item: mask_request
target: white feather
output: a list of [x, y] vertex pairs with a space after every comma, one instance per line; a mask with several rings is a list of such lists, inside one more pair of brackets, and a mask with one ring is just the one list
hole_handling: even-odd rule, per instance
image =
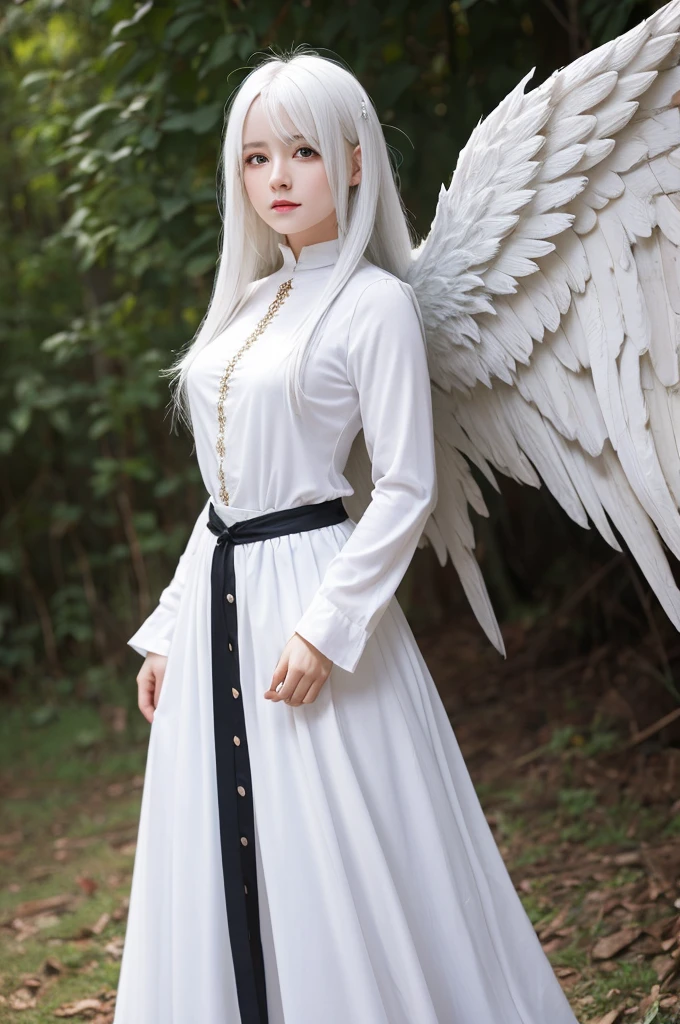
[[[505, 650], [476, 556], [469, 508], [488, 514], [470, 467], [471, 463], [497, 488], [494, 469], [534, 488], [543, 482], [574, 521], [587, 528], [591, 521], [614, 549], [620, 548], [609, 522], [619, 531], [676, 627], [680, 629], [680, 597], [659, 538], [680, 557], [680, 2], [673, 0], [633, 30], [583, 56], [526, 94], [531, 71], [474, 131], [460, 156], [448, 189], [442, 186], [430, 232], [414, 252], [408, 279], [418, 299], [427, 340], [432, 387], [439, 498], [420, 541], [432, 544], [441, 563], [450, 556], [481, 625], [499, 651]], [[354, 488], [357, 509], [370, 495], [370, 464], [359, 440], [353, 446], [348, 473], [363, 472], [369, 489]]]

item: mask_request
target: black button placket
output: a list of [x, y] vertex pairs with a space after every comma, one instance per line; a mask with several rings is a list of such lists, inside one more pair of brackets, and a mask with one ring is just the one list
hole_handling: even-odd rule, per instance
[[255, 854], [254, 813], [249, 756], [240, 681], [234, 548], [226, 528], [217, 542], [213, 556], [212, 581], [213, 696], [220, 832], [230, 939], [242, 1024], [264, 1024], [267, 1020], [267, 1012], [263, 954], [261, 944]]
[[217, 537], [211, 568], [211, 628], [214, 728], [219, 827], [228, 927], [236, 982], [241, 1024], [268, 1024], [264, 961], [261, 940], [256, 865], [253, 793], [240, 674], [234, 545], [315, 529], [341, 522], [348, 517], [340, 497], [322, 502], [267, 513], [226, 526], [210, 503], [208, 527]]

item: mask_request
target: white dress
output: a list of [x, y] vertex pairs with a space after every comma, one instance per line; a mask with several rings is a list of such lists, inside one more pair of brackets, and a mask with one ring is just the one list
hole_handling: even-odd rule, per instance
[[[437, 496], [430, 390], [424, 341], [410, 287], [363, 258], [334, 304], [305, 372], [302, 416], [289, 406], [282, 366], [290, 333], [323, 287], [340, 252], [338, 239], [303, 247], [298, 262], [284, 244], [282, 268], [252, 285], [247, 301], [226, 330], [194, 359], [188, 382], [198, 461], [209, 497], [160, 604], [128, 642], [136, 651], [168, 654], [164, 683], [151, 728], [129, 912], [114, 1024], [239, 1024], [241, 1020], [227, 921], [219, 839], [211, 674], [210, 570], [216, 538], [206, 526], [210, 500], [226, 525], [270, 511], [350, 495], [353, 489], [342, 474], [352, 442], [363, 425], [375, 487], [362, 519], [234, 547], [241, 683], [254, 802], [259, 911], [269, 1024], [573, 1024], [576, 1020], [520, 902], [487, 824], [440, 697], [395, 595]], [[283, 648], [295, 630], [335, 662], [316, 701], [296, 707], [264, 698]], [[292, 289], [272, 321], [235, 364], [227, 391], [224, 470], [230, 503], [220, 505], [216, 450], [218, 385], [226, 366], [264, 315], [282, 283], [292, 278]]]

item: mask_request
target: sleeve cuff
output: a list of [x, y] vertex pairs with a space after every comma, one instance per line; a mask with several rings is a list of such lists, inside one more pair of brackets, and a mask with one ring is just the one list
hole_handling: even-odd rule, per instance
[[170, 648], [171, 640], [153, 635], [141, 627], [127, 642], [136, 652], [144, 658], [150, 653], [156, 653], [167, 657]]
[[299, 620], [294, 631], [307, 640], [339, 667], [351, 673], [355, 671], [370, 634], [363, 628], [350, 620], [322, 595], [317, 595]]

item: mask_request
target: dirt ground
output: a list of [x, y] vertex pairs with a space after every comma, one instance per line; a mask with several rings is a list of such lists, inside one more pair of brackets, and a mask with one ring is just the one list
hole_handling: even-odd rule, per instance
[[[559, 623], [532, 629], [503, 627], [508, 654], [506, 661], [490, 646], [472, 617], [464, 614], [453, 628], [416, 629], [417, 639], [437, 683], [490, 824], [526, 908], [580, 1022], [666, 1024], [680, 1020], [680, 715], [652, 633], [650, 649], [605, 645], [580, 658], [560, 654]], [[37, 1024], [61, 1018], [111, 1024], [124, 933], [148, 731], [135, 707], [108, 703], [85, 709], [9, 709], [3, 716], [0, 795], [0, 1021]], [[680, 650], [662, 653], [668, 668]]]
[[434, 675], [473, 780], [515, 885], [580, 1022], [674, 1022], [680, 1019], [680, 712], [657, 667], [661, 660], [668, 668], [679, 651], [660, 652], [659, 638], [652, 633], [649, 650], [605, 644], [583, 657], [562, 656], [555, 621], [535, 630], [503, 628], [508, 658], [504, 661], [486, 641], [475, 621], [467, 616], [453, 630], [420, 632], [418, 642]]

